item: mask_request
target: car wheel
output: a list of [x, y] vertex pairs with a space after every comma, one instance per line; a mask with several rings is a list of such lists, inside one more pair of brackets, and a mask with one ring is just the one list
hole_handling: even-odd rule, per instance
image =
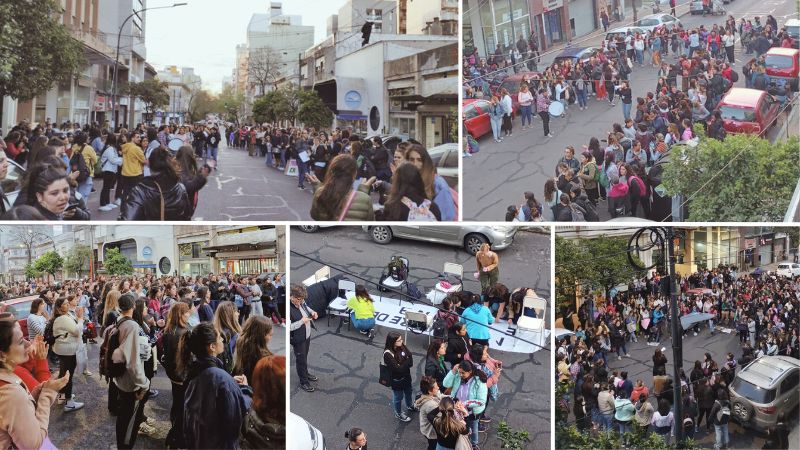
[[305, 233], [314, 233], [318, 231], [320, 227], [319, 226], [307, 225], [301, 225], [297, 227], [299, 228], [299, 230]]
[[464, 242], [464, 248], [469, 254], [474, 255], [479, 251], [481, 246], [485, 243], [489, 243], [489, 240], [484, 236], [480, 234], [470, 234], [465, 237]]
[[379, 244], [384, 245], [389, 244], [393, 238], [393, 234], [391, 228], [388, 226], [373, 226], [370, 231], [373, 241]]
[[735, 400], [732, 405], [732, 413], [740, 422], [745, 423], [749, 421], [752, 415], [752, 408], [746, 402], [739, 400]]

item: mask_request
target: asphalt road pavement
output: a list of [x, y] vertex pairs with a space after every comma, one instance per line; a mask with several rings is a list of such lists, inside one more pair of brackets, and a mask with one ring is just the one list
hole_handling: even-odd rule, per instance
[[[518, 205], [524, 203], [523, 192], [532, 191], [540, 201], [543, 197], [544, 185], [547, 179], [555, 176], [555, 168], [567, 145], [573, 145], [579, 157], [583, 145], [587, 145], [591, 136], [604, 140], [614, 122], [623, 123], [622, 104], [615, 98], [616, 106], [612, 107], [607, 100], [599, 101], [590, 95], [588, 99], [588, 110], [581, 111], [576, 104], [569, 107], [566, 118], [554, 118], [550, 119], [551, 138], [544, 137], [541, 119], [534, 115], [533, 125], [523, 132], [519, 118], [514, 120], [513, 136], [505, 138], [503, 142], [498, 144], [493, 141], [490, 133], [480, 139], [480, 152], [463, 160], [464, 187], [463, 216], [465, 220], [502, 221], [508, 206], [513, 204]], [[738, 20], [743, 17], [765, 16], [771, 13], [777, 20], [780, 27], [788, 18], [797, 17], [798, 13], [795, 2], [784, 0], [768, 0], [753, 2], [738, 0], [725, 5], [728, 13]], [[650, 66], [640, 67], [636, 65], [629, 77], [634, 99], [654, 89], [657, 81], [657, 69]], [[695, 28], [702, 24], [709, 28], [715, 23], [723, 24], [728, 15], [709, 17], [685, 14], [679, 18], [685, 27]], [[736, 70], [740, 72], [742, 63], [750, 59], [753, 55], [745, 55], [738, 42], [735, 48]], [[573, 47], [599, 46], [603, 38], [597, 37], [589, 40], [577, 39], [572, 43]], [[606, 203], [601, 202], [597, 209], [601, 220], [609, 220]], [[540, 68], [550, 64], [560, 51], [542, 57]], [[744, 87], [744, 77], [740, 76], [737, 86]], [[676, 61], [671, 54], [663, 59], [670, 62]]]
[[[88, 351], [89, 359], [88, 368], [94, 375], [87, 377], [81, 374], [75, 375], [73, 392], [76, 401], [85, 402], [85, 408], [74, 412], [65, 413], [60, 405], [53, 405], [50, 416], [49, 437], [55, 446], [60, 449], [116, 449], [115, 418], [108, 414], [107, 403], [108, 399], [107, 392], [108, 386], [105, 380], [101, 380], [98, 374], [98, 358], [101, 339], [98, 339], [98, 344], [89, 344]], [[159, 367], [156, 375], [152, 380], [151, 388], [159, 391], [159, 395], [149, 400], [145, 406], [145, 415], [156, 420], [156, 433], [154, 437], [139, 434], [135, 448], [140, 449], [149, 449], [164, 448], [165, 439], [170, 427], [169, 412], [172, 404], [171, 384], [163, 369]], [[276, 326], [269, 347], [276, 354], [285, 355], [286, 341], [285, 328]], [[56, 365], [54, 376], [59, 373]]]
[[[298, 189], [296, 176], [286, 176], [282, 171], [266, 166], [265, 159], [259, 156], [250, 157], [245, 149], [228, 147], [223, 140], [219, 149], [217, 170], [211, 173], [205, 186], [199, 193], [197, 207], [192, 220], [237, 221], [295, 221], [310, 220], [310, 212], [312, 190], [307, 182], [305, 192]], [[96, 178], [94, 182], [96, 191], [90, 195], [89, 208], [93, 220], [118, 220], [119, 208], [107, 212], [99, 211], [99, 197], [103, 182], [101, 178]], [[204, 163], [198, 159], [198, 164]]]
[[[377, 383], [379, 358], [387, 330], [378, 328], [373, 342], [339, 322], [338, 318], [331, 318], [329, 327], [326, 319], [318, 320], [313, 332], [308, 364], [311, 372], [320, 378], [315, 392], [310, 393], [300, 390], [295, 371], [291, 371], [291, 409], [322, 431], [330, 448], [343, 447], [343, 432], [353, 426], [363, 428], [367, 434], [370, 448], [399, 450], [425, 448], [426, 441], [419, 431], [418, 413], [413, 415], [410, 423], [399, 422], [392, 413], [390, 391]], [[391, 255], [400, 254], [410, 259], [409, 279], [426, 292], [433, 287], [444, 262], [456, 262], [471, 270], [474, 257], [455, 247], [398, 239], [385, 246], [375, 244], [361, 227], [324, 228], [314, 234], [304, 234], [294, 227], [290, 230], [292, 250], [377, 282]], [[504, 369], [499, 385], [500, 396], [498, 401], [489, 405], [487, 412], [493, 419], [488, 432], [480, 434], [482, 448], [501, 448], [496, 432], [499, 421], [506, 421], [514, 428], [528, 430], [532, 438], [526, 449], [550, 448], [551, 383], [540, 381], [552, 379], [549, 351], [543, 350], [530, 355], [492, 351], [493, 357], [502, 360]], [[499, 281], [511, 287], [532, 286], [543, 297], [550, 298], [550, 235], [519, 231], [511, 247], [499, 252], [501, 277]], [[428, 339], [410, 333], [408, 345], [414, 354], [413, 384], [417, 386], [424, 369], [424, 354]], [[319, 264], [292, 253], [290, 260], [290, 278], [295, 282], [305, 279], [320, 268]], [[465, 288], [474, 291], [479, 289], [477, 282], [465, 278]]]

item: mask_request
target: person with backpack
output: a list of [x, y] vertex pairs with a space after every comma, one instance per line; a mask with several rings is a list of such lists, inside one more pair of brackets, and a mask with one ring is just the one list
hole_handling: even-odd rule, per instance
[[718, 389], [716, 395], [716, 399], [710, 413], [711, 420], [715, 430], [715, 442], [714, 449], [728, 448], [730, 444], [728, 427], [731, 415], [730, 404], [727, 390], [723, 389]]
[[88, 204], [88, 200], [92, 190], [93, 184], [94, 170], [98, 160], [97, 155], [93, 148], [87, 144], [87, 134], [81, 132], [76, 133], [70, 161], [70, 171], [79, 173], [75, 180], [78, 184], [77, 190], [82, 196], [85, 202]]
[[104, 338], [108, 339], [108, 344], [104, 343], [100, 351], [106, 368], [100, 372], [105, 374], [118, 389], [118, 403], [116, 425], [116, 433], [117, 447], [121, 449], [131, 449], [135, 444], [140, 426], [144, 421], [144, 406], [148, 399], [149, 381], [145, 372], [144, 361], [151, 358], [151, 346], [149, 340], [137, 322], [133, 319], [135, 299], [134, 294], [124, 294], [119, 299], [120, 319], [110, 328]]
[[641, 205], [645, 217], [648, 217], [650, 213], [650, 208], [649, 193], [645, 184], [640, 175], [643, 166], [635, 165], [626, 165], [628, 176], [628, 199], [630, 207], [630, 215], [635, 218], [637, 215], [638, 206]]
[[341, 154], [334, 157], [329, 166], [323, 183], [313, 174], [307, 174], [307, 179], [312, 185], [314, 191], [310, 213], [312, 219], [319, 221], [375, 221], [375, 216], [370, 191], [376, 179], [372, 178], [360, 183], [357, 188], [353, 188], [358, 168], [355, 160], [351, 155]]
[[183, 334], [179, 342], [177, 365], [177, 371], [185, 376], [186, 388], [184, 406], [184, 440], [187, 448], [216, 448], [239, 449], [240, 431], [251, 406], [253, 393], [244, 374], [232, 377], [219, 357], [228, 346], [222, 333], [211, 323], [202, 323], [193, 329]]
[[375, 313], [374, 304], [372, 299], [364, 285], [357, 285], [355, 291], [355, 296], [347, 300], [347, 309], [350, 311], [349, 316], [352, 324], [362, 335], [367, 335], [370, 340], [374, 337], [375, 321]]
[[64, 411], [69, 412], [76, 411], [84, 407], [84, 403], [74, 401], [73, 390], [73, 379], [77, 364], [77, 353], [81, 341], [84, 324], [84, 308], [71, 309], [70, 299], [75, 297], [60, 297], [54, 304], [54, 316], [52, 328], [52, 337], [48, 336], [48, 329], [45, 330], [45, 339], [53, 348], [54, 353], [59, 356], [59, 378], [70, 372], [70, 378], [67, 384], [61, 392], [58, 399], [58, 404], [65, 404]]

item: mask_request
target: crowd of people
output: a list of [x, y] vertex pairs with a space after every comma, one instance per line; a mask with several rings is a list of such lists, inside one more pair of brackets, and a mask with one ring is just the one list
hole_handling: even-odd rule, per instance
[[[707, 352], [689, 368], [679, 361], [680, 380], [674, 380], [666, 371], [668, 360], [663, 348], [656, 348], [652, 357], [652, 384], [642, 379], [629, 379], [627, 371], [609, 369], [609, 357], [616, 351], [618, 360], [628, 356], [627, 346], [643, 337], [651, 345], [659, 347], [670, 316], [668, 298], [660, 290], [662, 285], [660, 275], [635, 280], [627, 289], [608, 299], [586, 297], [577, 311], [571, 307], [563, 309], [560, 314], [564, 326], [575, 334], [557, 341], [556, 378], [566, 391], [558, 404], [565, 418], [572, 414], [570, 422], [583, 432], [619, 432], [623, 443], [629, 438], [624, 432], [654, 432], [669, 442], [677, 427], [682, 427], [685, 437], [700, 437], [704, 417], [706, 434], [714, 430], [715, 448], [727, 448], [730, 444], [728, 426], [730, 415], [729, 388], [738, 369], [765, 355], [780, 355], [800, 359], [800, 340], [798, 333], [800, 298], [800, 279], [740, 274], [735, 267], [720, 266], [714, 269], [705, 269], [680, 278], [679, 318], [696, 313], [710, 314], [711, 319], [686, 324], [680, 337], [686, 347], [698, 335], [701, 322], [708, 324], [709, 334], [713, 334], [718, 326], [728, 328], [731, 340], [738, 336], [741, 350], [738, 355]], [[778, 424], [768, 430], [765, 448], [785, 448], [786, 421], [780, 418]], [[683, 417], [675, 417], [673, 394], [675, 389], [680, 389]]]
[[[0, 312], [0, 423], [0, 442], [12, 448], [40, 448], [48, 439], [49, 416], [53, 402], [63, 406], [65, 413], [81, 410], [86, 404], [75, 399], [96, 397], [89, 384], [77, 383], [76, 373], [89, 375], [87, 351], [98, 348], [90, 344], [100, 338], [98, 372], [108, 382], [108, 415], [116, 417], [116, 448], [133, 448], [140, 433], [156, 439], [155, 419], [145, 415], [145, 403], [160, 394], [151, 384], [159, 364], [164, 368], [171, 385], [170, 429], [163, 444], [166, 448], [285, 448], [285, 357], [273, 354], [269, 347], [274, 325], [283, 325], [278, 307], [264, 310], [262, 305], [282, 302], [283, 285], [280, 278], [268, 280], [229, 274], [204, 277], [100, 277], [95, 280], [69, 280], [62, 283], [22, 282], [2, 288], [3, 299], [36, 294], [26, 319], [16, 320], [13, 309]], [[59, 375], [50, 375], [57, 364]]]
[[[498, 398], [502, 362], [491, 356], [489, 326], [496, 321], [515, 323], [523, 314], [524, 296], [536, 294], [529, 288], [521, 288], [511, 291], [496, 279], [499, 274], [497, 258], [492, 259], [486, 266], [487, 281], [491, 272], [493, 277], [480, 295], [465, 291], [451, 293], [443, 300], [432, 327], [434, 336], [424, 355], [415, 360], [415, 356], [400, 333], [392, 331], [387, 333], [380, 362], [381, 384], [392, 390], [392, 411], [396, 419], [402, 422], [412, 422], [412, 414], [419, 413], [420, 432], [428, 441], [428, 449], [451, 450], [457, 448], [479, 449], [479, 434], [487, 431], [491, 419], [487, 412]], [[313, 324], [320, 316], [306, 303], [307, 291], [303, 285], [293, 284], [290, 289], [290, 342], [293, 349], [300, 388], [307, 392], [315, 392], [318, 377], [308, 371], [308, 357]], [[354, 297], [348, 301], [349, 317], [354, 327], [370, 339], [374, 338], [375, 328], [373, 300], [365, 286], [357, 284]], [[366, 435], [361, 428], [353, 428], [346, 433], [349, 447], [354, 449], [366, 445]], [[422, 376], [416, 383], [411, 371], [415, 363], [424, 367]]]
[[[764, 53], [771, 47], [792, 47], [795, 43], [785, 28], [778, 28], [775, 18], [769, 15], [762, 26], [760, 18], [736, 20], [729, 15], [724, 23], [700, 26], [693, 29], [657, 27], [653, 32], [618, 34], [614, 40], [603, 40], [600, 49], [585, 60], [559, 59], [539, 72], [536, 65], [540, 57], [531, 53], [536, 44], [521, 38], [512, 48], [504, 49], [499, 45], [494, 53], [483, 59], [476, 50], [464, 57], [464, 98], [490, 98], [489, 118], [494, 140], [499, 143], [513, 133], [515, 115], [520, 117], [522, 132], [532, 126], [532, 119], [541, 118], [544, 139], [554, 136], [550, 128], [550, 103], [560, 102], [565, 115], [577, 103], [578, 110], [593, 108], [591, 98], [614, 107], [619, 100], [622, 111], [621, 120], [612, 124], [608, 135], [593, 138], [578, 151], [570, 144], [556, 166], [554, 177], [546, 181], [542, 198], [526, 192], [523, 205], [508, 205], [505, 219], [509, 221], [598, 221], [600, 202], [605, 202], [610, 218], [639, 215], [659, 221], [662, 213], [651, 207], [658, 197], [654, 189], [661, 181], [662, 168], [659, 163], [668, 156], [672, 145], [697, 138], [694, 127], [702, 126], [707, 137], [722, 140], [727, 138], [722, 116], [717, 107], [722, 97], [741, 76], [735, 70], [734, 50], [737, 41], [746, 54], [756, 55], [740, 69], [746, 86], [785, 95], [787, 90], [781, 79], [771, 83], [765, 72]], [[649, 88], [640, 87], [643, 95], [635, 95], [629, 79], [632, 71], [647, 66], [658, 69], [656, 86]], [[513, 73], [521, 73], [519, 93], [513, 93], [502, 87], [503, 78]], [[539, 209], [532, 215], [522, 213], [522, 207]], [[513, 96], [520, 107], [515, 110]]]
[[49, 121], [35, 126], [24, 120], [13, 128], [0, 143], [0, 180], [5, 179], [9, 168], [8, 158], [12, 159], [26, 171], [17, 196], [11, 203], [3, 193], [0, 205], [3, 220], [91, 220], [89, 198], [99, 189], [99, 211], [106, 212], [119, 208], [119, 220], [191, 220], [198, 202], [199, 195], [216, 163], [220, 137], [216, 127], [199, 125], [194, 127], [166, 125], [155, 128], [141, 124], [130, 130], [124, 127], [114, 130], [97, 125], [62, 124], [60, 130]]

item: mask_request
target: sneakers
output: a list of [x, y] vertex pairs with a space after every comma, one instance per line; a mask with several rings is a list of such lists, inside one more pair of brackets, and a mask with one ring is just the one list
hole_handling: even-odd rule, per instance
[[369, 331], [368, 335], [368, 339], [373, 339], [375, 336], [375, 330], [373, 329]]
[[488, 423], [492, 421], [492, 418], [485, 414], [483, 414], [480, 419], [480, 422], [484, 423]]
[[411, 421], [412, 419], [403, 412], [399, 413], [396, 413], [395, 411], [395, 417], [401, 421], [406, 423]]
[[159, 395], [159, 391], [154, 389], [150, 389], [147, 393], [148, 398], [151, 399], [156, 397]]
[[64, 407], [64, 411], [67, 412], [71, 412], [76, 411], [83, 408], [84, 407], [84, 403], [80, 402], [76, 402], [73, 400], [69, 400], [65, 406]]
[[146, 417], [145, 423], [150, 426], [153, 427], [155, 427], [156, 423], [155, 419], [154, 419], [151, 417]]
[[99, 211], [103, 211], [106, 212], [110, 211], [114, 209], [111, 205], [112, 204], [107, 204], [109, 205], [105, 205], [98, 208]]
[[83, 371], [83, 375], [88, 376], [92, 376], [93, 374], [92, 372], [87, 369]]
[[406, 412], [418, 412], [419, 410], [419, 408], [414, 405], [410, 406], [412, 407], [407, 407], [405, 408]]
[[114, 203], [115, 204], [118, 206], [122, 205], [121, 204], [121, 199], [119, 198], [117, 198]]
[[547, 137], [553, 137], [555, 136], [551, 133], [550, 133], [545, 136]]
[[114, 208], [118, 208], [119, 206], [119, 204], [115, 203], [111, 202], [113, 203], [108, 204], [110, 205], [112, 209]]
[[139, 434], [141, 434], [153, 437], [157, 432], [156, 428], [152, 426], [147, 424], [146, 422], [142, 422], [139, 427], [139, 431], [138, 429]]
[[369, 333], [369, 331], [365, 330], [359, 330], [359, 333], [363, 335], [368, 335]]
[[478, 428], [479, 433], [483, 433], [487, 431], [488, 428], [486, 424], [484, 423], [479, 423]]
[[307, 392], [314, 392], [315, 390], [316, 389], [312, 386], [308, 384], [302, 384], [301, 383], [300, 388]]
[[[57, 400], [57, 404], [62, 405], [66, 403], [65, 395], [63, 394], [59, 394]], [[73, 394], [72, 393], [71, 400], [75, 398], [75, 395]]]
[[314, 375], [308, 374], [307, 377], [308, 380], [314, 382], [318, 381], [318, 377], [317, 377]]

